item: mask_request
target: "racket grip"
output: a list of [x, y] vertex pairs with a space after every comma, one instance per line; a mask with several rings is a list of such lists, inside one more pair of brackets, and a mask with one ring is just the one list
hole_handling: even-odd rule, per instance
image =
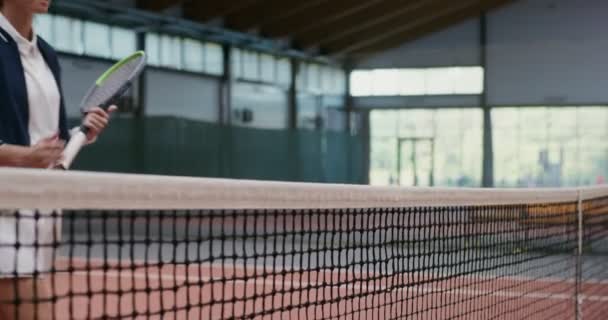
[[80, 150], [87, 140], [86, 134], [83, 127], [70, 139], [65, 149], [64, 148], [63, 158], [61, 162], [59, 167], [66, 170], [69, 169], [73, 161]]

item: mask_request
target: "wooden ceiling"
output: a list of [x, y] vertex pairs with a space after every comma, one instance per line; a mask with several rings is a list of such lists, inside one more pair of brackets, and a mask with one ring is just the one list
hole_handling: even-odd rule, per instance
[[138, 8], [157, 12], [179, 7], [183, 18], [203, 23], [215, 23], [232, 30], [254, 33], [265, 38], [288, 40], [293, 48], [326, 55], [339, 56], [349, 56], [366, 55], [387, 50], [495, 9], [515, 0], [137, 0]]

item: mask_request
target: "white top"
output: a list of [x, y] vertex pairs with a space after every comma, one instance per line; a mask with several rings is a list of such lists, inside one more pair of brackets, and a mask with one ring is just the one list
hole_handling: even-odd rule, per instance
[[33, 31], [33, 36], [31, 41], [21, 36], [1, 12], [0, 15], [0, 27], [6, 31], [14, 40], [18, 46], [24, 71], [29, 107], [29, 133], [32, 146], [42, 139], [53, 135], [59, 131], [60, 98], [60, 91], [53, 75], [38, 47], [36, 34]]
[[[0, 216], [0, 278], [13, 277], [15, 272], [22, 275], [28, 275], [37, 272], [46, 272], [50, 270], [53, 264], [56, 249], [51, 245], [61, 236], [61, 219], [46, 218], [42, 219], [22, 218], [18, 219], [13, 216]], [[53, 75], [39, 49], [35, 33], [30, 41], [21, 36], [4, 15], [0, 12], [0, 27], [6, 31], [14, 40], [17, 44], [24, 71], [29, 109], [29, 119], [28, 128], [31, 146], [43, 139], [59, 132], [60, 102], [60, 91]], [[21, 207], [18, 212], [23, 216], [32, 216], [35, 211], [22, 209], [27, 207]], [[17, 242], [26, 245], [18, 249], [5, 246], [13, 243]], [[30, 245], [35, 241], [44, 247], [36, 248]]]

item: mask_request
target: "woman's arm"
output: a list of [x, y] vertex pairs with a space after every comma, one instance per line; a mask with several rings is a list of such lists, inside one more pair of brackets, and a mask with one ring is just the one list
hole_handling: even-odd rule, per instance
[[34, 146], [28, 147], [5, 144], [0, 145], [0, 166], [36, 168], [47, 168], [60, 161], [65, 142], [59, 140], [56, 135], [42, 140]]
[[27, 147], [6, 144], [2, 144], [0, 147], [0, 166], [11, 167], [21, 167], [25, 157]]

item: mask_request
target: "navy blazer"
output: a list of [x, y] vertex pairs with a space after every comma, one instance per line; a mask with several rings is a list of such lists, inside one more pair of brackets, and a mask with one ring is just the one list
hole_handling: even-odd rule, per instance
[[[11, 36], [4, 30], [0, 27], [0, 142], [17, 145], [30, 146], [30, 139], [28, 126], [29, 120], [29, 109], [27, 91], [23, 66], [17, 44]], [[54, 49], [47, 43], [42, 38], [38, 37], [37, 42], [39, 49], [47, 64], [52, 72], [60, 91], [61, 96], [60, 103], [59, 132], [60, 138], [66, 141], [69, 140], [69, 132], [67, 126], [67, 120], [63, 94], [61, 88], [60, 67], [57, 55]]]

